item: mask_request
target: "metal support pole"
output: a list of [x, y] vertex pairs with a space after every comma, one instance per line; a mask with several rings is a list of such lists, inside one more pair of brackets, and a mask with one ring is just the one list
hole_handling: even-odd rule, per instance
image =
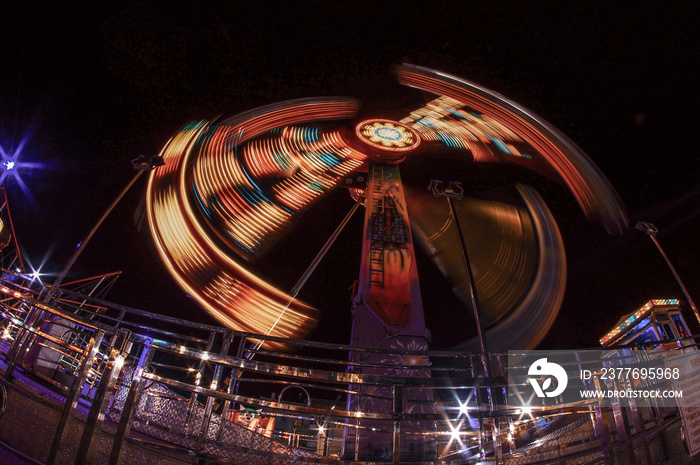
[[448, 196], [448, 202], [450, 207], [450, 211], [458, 233], [460, 248], [467, 277], [470, 296], [473, 312], [477, 325], [478, 336], [480, 341], [481, 348], [484, 358], [484, 364], [487, 378], [491, 376], [491, 368], [490, 357], [486, 337], [486, 332], [478, 300], [476, 288], [472, 271], [458, 218], [455, 211], [452, 198]]
[[164, 162], [161, 156], [153, 156], [151, 157], [141, 156], [131, 162], [137, 172], [127, 185], [114, 200], [83, 240], [57, 277], [52, 286], [51, 291], [46, 294], [45, 302], [49, 302], [53, 296], [54, 297], [67, 274], [88, 243], [107, 217], [123, 197], [144, 172], [152, 170], [159, 166], [163, 166]]
[[[487, 379], [492, 376], [491, 360], [486, 337], [486, 331], [482, 316], [477, 294], [475, 282], [461, 228], [455, 208], [453, 199], [462, 200], [464, 191], [462, 184], [458, 182], [449, 182], [448, 186], [444, 188], [443, 181], [432, 180], [428, 188], [436, 198], [447, 198], [451, 216], [456, 228], [464, 267], [466, 273], [471, 305], [476, 325], [481, 349], [484, 372]], [[497, 418], [493, 418], [491, 424], [492, 428], [492, 438], [494, 442], [494, 451], [498, 463], [502, 463], [502, 447], [500, 441], [500, 432]], [[480, 452], [482, 459], [486, 459], [484, 420], [480, 415], [479, 422], [480, 433], [479, 431]], [[487, 401], [490, 411], [494, 411], [494, 400], [491, 388], [486, 388]], [[481, 389], [479, 388], [477, 397], [481, 397]]]
[[451, 216], [457, 230], [463, 262], [467, 277], [467, 281], [473, 313], [476, 323], [482, 353], [484, 358], [483, 362], [485, 371], [487, 377], [491, 377], [491, 364], [486, 337], [485, 325], [484, 325], [478, 300], [476, 287], [461, 228], [454, 206], [453, 199], [462, 200], [464, 191], [461, 183], [457, 182], [450, 182], [445, 189], [442, 181], [432, 179], [428, 188], [436, 198], [447, 198]]
[[114, 200], [86, 236], [80, 243], [78, 248], [71, 257], [57, 277], [52, 286], [52, 290], [46, 294], [45, 302], [48, 302], [56, 294], [59, 287], [77, 259], [80, 255], [86, 246], [107, 217], [118, 203], [143, 173], [145, 171], [138, 171], [136, 174], [127, 185]]
[[656, 226], [650, 223], [638, 222], [635, 228], [642, 231], [647, 234], [656, 246], [664, 259], [675, 278], [686, 298], [698, 322], [700, 323], [700, 312], [690, 296], [680, 277], [666, 254], [660, 244], [656, 237], [658, 230]]
[[[265, 336], [270, 335], [289, 307], [296, 298], [302, 288], [308, 279], [318, 266], [349, 221], [360, 206], [360, 202], [356, 202], [326, 242], [322, 248], [297, 282], [289, 292], [290, 298], [278, 317], [265, 334]], [[256, 345], [248, 358], [251, 359], [254, 357], [255, 353], [264, 343], [264, 339], [261, 339]]]

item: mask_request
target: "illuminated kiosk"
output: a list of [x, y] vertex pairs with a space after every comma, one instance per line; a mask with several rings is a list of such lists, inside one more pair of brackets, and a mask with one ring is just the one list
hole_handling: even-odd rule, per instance
[[681, 312], [680, 303], [677, 299], [655, 299], [649, 301], [639, 309], [622, 317], [614, 327], [599, 341], [603, 347], [613, 347], [619, 345], [646, 344], [655, 342], [679, 340], [688, 338], [690, 334], [687, 325]]
[[[414, 463], [543, 462], [554, 456], [597, 457], [614, 453], [615, 443], [604, 440], [610, 423], [602, 414], [591, 421], [591, 405], [570, 405], [554, 411], [510, 409], [505, 401], [506, 350], [535, 348], [556, 317], [566, 284], [563, 244], [552, 215], [535, 189], [519, 183], [509, 195], [484, 184], [474, 187], [458, 166], [509, 166], [562, 182], [572, 192], [585, 214], [615, 234], [628, 226], [620, 202], [606, 179], [583, 153], [555, 129], [519, 105], [465, 80], [408, 64], [398, 69], [399, 82], [436, 96], [402, 117], [381, 118], [361, 114], [358, 101], [346, 98], [301, 99], [267, 106], [221, 121], [194, 121], [172, 137], [161, 153], [165, 164], [151, 173], [147, 191], [147, 213], [156, 249], [178, 284], [223, 326], [202, 324], [133, 309], [65, 288], [51, 289], [21, 274], [4, 271], [1, 287], [3, 338], [0, 349], [6, 364], [2, 384], [8, 386], [8, 406], [0, 420], [0, 437], [41, 462], [150, 463], [165, 453], [170, 463], [221, 461], [240, 463]], [[360, 281], [352, 305], [351, 345], [303, 340], [316, 322], [318, 310], [297, 299], [302, 286], [356, 209], [365, 204], [361, 242]], [[429, 350], [430, 337], [423, 314], [431, 303], [420, 294], [415, 252], [423, 249], [446, 280], [473, 317], [476, 335], [450, 351]], [[289, 231], [326, 198], [351, 210], [288, 293], [274, 286], [266, 271], [281, 266], [274, 252], [307, 244], [290, 242]], [[64, 397], [37, 404], [26, 389], [42, 389], [25, 375], [37, 373], [27, 355], [37, 345], [60, 353], [57, 369], [72, 380], [52, 379]], [[66, 339], [44, 331], [45, 321], [70, 321]], [[30, 438], [13, 426], [21, 422], [41, 424], [41, 431]], [[332, 197], [337, 186], [348, 186], [351, 196]], [[39, 438], [51, 438], [50, 444], [38, 444]]]

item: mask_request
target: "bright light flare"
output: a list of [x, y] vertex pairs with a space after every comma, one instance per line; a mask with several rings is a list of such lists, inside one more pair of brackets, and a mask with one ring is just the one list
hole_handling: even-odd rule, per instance
[[456, 425], [449, 421], [448, 422], [449, 430], [448, 434], [449, 436], [449, 440], [446, 446], [445, 450], [449, 450], [451, 446], [455, 443], [458, 450], [462, 450], [464, 447], [464, 443], [462, 440], [462, 427], [464, 423], [464, 419], [457, 421]]
[[326, 430], [326, 424], [325, 422], [322, 424], [318, 422], [316, 422], [317, 431], [317, 435], [319, 436], [323, 436], [325, 434]]
[[532, 411], [533, 411], [532, 407], [524, 407], [520, 409], [518, 420], [520, 420], [518, 421], [525, 419], [525, 421], [534, 419], [533, 418]]
[[451, 424], [449, 426], [451, 430], [450, 433], [450, 440], [453, 441], [459, 440], [460, 436], [460, 431], [461, 423], [456, 427]]
[[459, 402], [459, 415], [462, 416], [469, 416], [469, 411], [468, 400], [464, 402], [465, 403]]
[[1, 338], [6, 340], [11, 339], [12, 339], [11, 331], [12, 329], [12, 324], [10, 323], [8, 323], [7, 327], [4, 328]]
[[31, 271], [31, 272], [23, 276], [26, 279], [30, 281], [30, 284], [37, 283], [42, 286], [44, 285], [43, 277], [49, 276], [51, 274], [42, 272], [45, 265], [53, 251], [53, 247], [51, 247], [45, 254], [38, 266], [35, 266], [27, 260], [27, 263]]
[[36, 205], [36, 201], [21, 176], [22, 174], [32, 169], [42, 168], [44, 164], [20, 161], [20, 156], [31, 135], [31, 131], [26, 131], [19, 144], [11, 151], [0, 145], [0, 186], [9, 180], [14, 180], [19, 186], [25, 196], [32, 205]]
[[469, 405], [472, 400], [474, 395], [474, 391], [469, 391], [467, 397], [462, 401], [457, 393], [453, 393], [454, 399], [457, 405], [458, 417], [462, 417], [470, 418], [470, 411], [474, 410], [476, 406]]
[[10, 178], [19, 179], [19, 175], [18, 164], [17, 160], [20, 153], [20, 149], [16, 150], [14, 153], [8, 154], [1, 145], [0, 147], [0, 156], [2, 157], [2, 161], [0, 161], [0, 165], [4, 168], [0, 172], [0, 184], [5, 183], [6, 178]]
[[532, 403], [537, 395], [533, 392], [526, 401], [519, 393], [516, 393], [517, 398], [517, 402], [521, 407], [516, 409], [515, 413], [519, 415], [516, 421], [528, 421], [534, 418], [532, 413], [534, 408], [532, 407]]

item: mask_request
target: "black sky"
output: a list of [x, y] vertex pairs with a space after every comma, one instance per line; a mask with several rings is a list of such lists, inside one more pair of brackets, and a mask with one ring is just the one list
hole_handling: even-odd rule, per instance
[[[156, 154], [170, 135], [191, 119], [227, 116], [261, 105], [301, 97], [341, 95], [360, 98], [368, 109], [395, 109], [420, 102], [420, 95], [397, 85], [391, 67], [404, 61], [441, 70], [489, 87], [526, 106], [559, 128], [589, 154], [611, 181], [627, 206], [631, 225], [642, 219], [659, 225], [659, 238], [695, 300], [700, 302], [700, 164], [698, 160], [698, 47], [694, 32], [700, 19], [698, 2], [461, 2], [458, 6], [432, 2], [235, 2], [190, 2], [152, 1], [73, 4], [34, 1], [6, 9], [0, 21], [3, 52], [0, 79], [0, 144], [8, 152], [27, 136], [21, 159], [44, 163], [46, 168], [21, 173], [30, 195], [12, 181], [7, 185], [25, 257], [36, 266], [46, 258], [44, 271], [59, 270], [73, 249], [133, 174], [129, 161], [141, 154]], [[567, 250], [569, 281], [560, 317], [541, 348], [589, 347], [622, 316], [652, 298], [683, 296], [650, 239], [632, 229], [620, 237], [610, 237], [595, 225], [588, 225], [570, 195], [555, 186], [545, 196], [561, 228]], [[121, 303], [208, 322], [166, 276], [131, 219], [145, 185], [140, 184], [126, 197], [74, 267], [74, 277], [125, 270], [110, 298]], [[323, 311], [318, 338], [345, 337], [344, 330], [327, 330], [349, 323], [349, 287], [356, 274], [359, 252], [354, 237], [343, 238], [301, 296], [333, 295], [318, 302]], [[322, 240], [346, 212], [323, 207], [314, 232]], [[310, 259], [290, 255], [289, 260], [301, 273]], [[343, 266], [350, 270], [340, 279], [324, 279]]]

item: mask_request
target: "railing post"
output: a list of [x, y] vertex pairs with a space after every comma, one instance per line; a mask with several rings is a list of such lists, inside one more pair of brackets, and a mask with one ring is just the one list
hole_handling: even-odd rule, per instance
[[[478, 426], [479, 430], [478, 435], [478, 439], [479, 455], [482, 461], [486, 461], [486, 443], [488, 442], [485, 437], [485, 424], [482, 405], [483, 399], [483, 387], [480, 385], [474, 387], [475, 405], [478, 416]], [[457, 422], [458, 426], [462, 424], [461, 422]]]
[[[231, 406], [231, 401], [225, 400], [221, 414], [221, 418], [217, 435], [217, 441], [221, 441], [224, 433], [225, 423], [229, 420], [227, 419]], [[226, 390], [226, 393], [231, 394], [234, 389], [234, 386], [237, 381], [236, 373], [239, 369], [233, 368], [229, 376], [229, 383]]]
[[130, 351], [132, 344], [129, 338], [130, 331], [123, 329], [119, 329], [111, 350], [94, 399], [90, 408], [79, 446], [75, 463], [79, 465], [92, 463], [93, 456], [105, 414], [109, 404], [110, 395], [113, 391], [127, 355]]
[[[501, 465], [504, 463], [503, 456], [503, 447], [500, 428], [500, 421], [498, 417], [491, 417], [492, 431], [492, 437], [494, 453], [497, 465]], [[495, 393], [489, 387], [490, 401], [490, 411], [493, 413], [497, 408], [497, 402], [493, 397]]]
[[41, 319], [43, 311], [34, 305], [29, 311], [24, 321], [24, 324], [19, 328], [14, 341], [11, 347], [8, 351], [8, 365], [5, 372], [4, 377], [8, 381], [12, 379], [14, 370], [24, 359], [28, 350], [31, 346], [33, 335], [32, 329], [36, 323], [38, 328], [41, 325], [36, 322]]
[[140, 357], [135, 368], [134, 368], [132, 381], [120, 417], [119, 423], [115, 434], [108, 465], [118, 465], [122, 463], [123, 456], [122, 445], [123, 447], [124, 437], [130, 433], [132, 419], [139, 402], [143, 389], [144, 380], [142, 375], [151, 363], [154, 353], [152, 346], [152, 340], [146, 340]]
[[392, 390], [393, 392], [392, 401], [392, 413], [394, 418], [393, 433], [393, 457], [392, 464], [400, 464], [400, 450], [401, 446], [400, 435], [401, 432], [400, 427], [400, 418], [402, 417], [403, 409], [403, 385], [394, 385]]
[[[616, 399], [611, 399], [613, 417], [617, 434], [616, 441], [623, 450], [629, 461], [629, 463], [634, 463], [634, 451], [632, 446], [632, 442], [628, 438], [626, 425], [624, 420], [622, 408], [620, 404], [620, 398]], [[616, 383], [612, 384], [613, 389], [620, 389], [621, 387]]]
[[641, 452], [641, 461], [642, 465], [648, 465], [650, 462], [650, 458], [649, 445], [646, 431], [643, 424], [643, 420], [640, 415], [636, 400], [632, 398], [629, 399], [630, 407], [630, 417], [635, 430], [635, 436], [641, 436], [642, 445]]
[[[601, 443], [601, 450], [603, 451], [605, 458], [605, 463], [613, 463], [614, 458], [612, 457], [610, 443], [610, 438], [605, 424], [605, 420], [603, 410], [602, 398], [594, 408], [596, 423], [596, 433]], [[595, 390], [601, 391], [601, 386], [600, 379], [596, 376], [594, 376], [593, 381]]]
[[[197, 394], [193, 392], [190, 396], [185, 421], [183, 428], [183, 432], [186, 436], [189, 431], [190, 425], [195, 408], [197, 404]], [[195, 384], [198, 386], [203, 376], [207, 363], [205, 360], [200, 360]], [[213, 346], [215, 337], [217, 333], [212, 331], [209, 336], [206, 348], [206, 352], [210, 352]]]
[[[208, 395], [205, 407], [204, 414], [197, 439], [196, 444], [196, 450], [200, 451], [203, 449], [207, 436], [213, 406], [214, 398]], [[220, 353], [221, 355], [226, 356], [228, 353], [232, 337], [232, 333], [230, 330], [226, 330], [223, 336], [222, 347]], [[212, 382], [211, 389], [216, 390], [218, 387], [221, 377], [223, 369], [223, 365], [219, 364], [215, 367]]]
[[68, 428], [74, 412], [77, 407], [82, 387], [92, 366], [92, 362], [99, 351], [99, 347], [103, 340], [105, 334], [98, 329], [96, 334], [92, 337], [88, 343], [78, 373], [78, 377], [74, 382], [66, 398], [63, 410], [56, 429], [47, 461], [47, 465], [60, 464], [66, 437], [64, 433]]
[[126, 314], [126, 310], [122, 309], [123, 310], [120, 310], [116, 323], [114, 325], [115, 328], [119, 328], [121, 324], [125, 319]]
[[[354, 460], [359, 461], [360, 436], [359, 431], [360, 433], [360, 418], [359, 414], [356, 418], [356, 424], [354, 440], [355, 444], [354, 445]], [[360, 412], [360, 408], [362, 404], [361, 398], [362, 389], [361, 385], [358, 390], [358, 394], [357, 411], [358, 415]]]
[[[224, 403], [221, 415], [221, 419], [218, 433], [217, 434], [217, 441], [221, 441], [223, 436], [224, 428], [227, 421], [228, 414], [233, 404], [232, 402], [227, 399]], [[228, 394], [232, 393], [237, 394], [237, 389], [238, 377], [242, 370], [233, 367], [229, 375], [229, 383], [226, 390]], [[247, 338], [241, 335], [236, 346], [235, 357], [238, 359], [242, 359]], [[234, 337], [233, 333], [231, 337]]]

